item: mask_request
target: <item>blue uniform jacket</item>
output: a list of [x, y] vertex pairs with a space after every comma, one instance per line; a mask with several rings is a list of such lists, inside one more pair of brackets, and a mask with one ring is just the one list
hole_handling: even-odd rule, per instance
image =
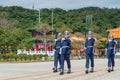
[[59, 53], [60, 52], [61, 44], [61, 39], [57, 39], [55, 42], [55, 47], [54, 45], [55, 53]]
[[69, 38], [63, 38], [62, 41], [62, 53], [60, 54], [71, 54], [70, 43], [71, 45], [71, 39]]
[[88, 53], [93, 54], [94, 50], [94, 46], [95, 40], [94, 38], [88, 39], [87, 37], [85, 44], [86, 49], [86, 53]]
[[109, 41], [106, 42], [107, 46], [106, 44], [107, 52], [108, 54], [112, 54], [110, 53], [114, 54], [114, 47], [116, 44], [117, 43], [113, 40]]

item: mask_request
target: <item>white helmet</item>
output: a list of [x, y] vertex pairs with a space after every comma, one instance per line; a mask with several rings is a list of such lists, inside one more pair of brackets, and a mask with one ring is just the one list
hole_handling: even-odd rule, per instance
[[62, 35], [62, 33], [58, 33], [57, 37], [63, 36]]
[[69, 34], [69, 31], [65, 30], [67, 31], [64, 31], [64, 34]]
[[94, 33], [92, 31], [88, 31], [88, 34], [91, 35]]
[[113, 39], [113, 35], [111, 33], [109, 36], [110, 39]]

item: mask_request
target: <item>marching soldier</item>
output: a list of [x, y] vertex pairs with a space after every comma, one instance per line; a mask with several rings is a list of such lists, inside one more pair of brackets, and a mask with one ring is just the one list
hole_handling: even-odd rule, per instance
[[[108, 37], [108, 39], [106, 43], [107, 45], [106, 46], [107, 50], [108, 62], [108, 72], [114, 71], [115, 62], [114, 61], [115, 51], [115, 47], [117, 43], [116, 42], [113, 38], [113, 35], [110, 34]], [[112, 67], [111, 68], [111, 66], [112, 66]]]
[[85, 65], [86, 68], [85, 73], [87, 74], [89, 71], [89, 58], [91, 62], [91, 70], [90, 71], [91, 73], [94, 72], [94, 50], [95, 52], [94, 48], [94, 44], [96, 40], [97, 39], [93, 38], [92, 34], [94, 33], [92, 31], [88, 31], [88, 37], [86, 39], [85, 43], [86, 57], [86, 67]]
[[60, 71], [60, 75], [63, 75], [64, 73], [64, 60], [66, 60], [68, 69], [68, 73], [67, 71], [68, 74], [71, 73], [71, 64], [70, 60], [71, 48], [70, 50], [71, 39], [69, 37], [69, 32], [67, 31], [64, 32], [65, 38], [62, 38], [62, 43], [61, 56], [61, 60]]
[[55, 46], [54, 47], [55, 51], [54, 56], [54, 65], [53, 72], [57, 72], [58, 60], [60, 65], [60, 54], [61, 42], [62, 34], [60, 33], [58, 33], [57, 38], [55, 41]]

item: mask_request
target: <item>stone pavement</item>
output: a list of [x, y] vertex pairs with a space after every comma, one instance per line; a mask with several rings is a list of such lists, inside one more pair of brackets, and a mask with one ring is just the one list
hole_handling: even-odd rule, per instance
[[115, 71], [110, 73], [107, 72], [107, 59], [95, 59], [95, 72], [93, 73], [85, 74], [85, 67], [84, 69], [85, 64], [85, 60], [72, 60], [72, 72], [73, 73], [69, 74], [66, 73], [67, 71], [66, 64], [65, 66], [65, 74], [61, 76], [60, 77], [59, 72], [57, 73], [53, 73], [52, 70], [53, 66], [53, 62], [41, 62], [25, 63], [0, 63], [0, 80], [120, 80], [120, 59], [116, 59], [116, 64]]

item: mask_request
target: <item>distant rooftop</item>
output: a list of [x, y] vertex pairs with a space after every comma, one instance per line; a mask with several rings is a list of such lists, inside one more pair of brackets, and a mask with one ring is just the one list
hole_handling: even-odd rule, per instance
[[108, 32], [114, 36], [114, 38], [118, 39], [119, 37], [120, 39], [120, 25], [119, 27], [112, 29], [107, 30]]

